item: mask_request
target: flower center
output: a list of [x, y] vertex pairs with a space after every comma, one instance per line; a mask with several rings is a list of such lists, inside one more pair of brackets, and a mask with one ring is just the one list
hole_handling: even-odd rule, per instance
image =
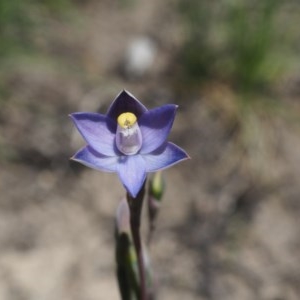
[[142, 145], [142, 137], [140, 129], [136, 117], [133, 113], [129, 112], [125, 112], [120, 115], [117, 120], [118, 125], [116, 135], [116, 145], [119, 151], [126, 155], [132, 155], [137, 153], [140, 149]]

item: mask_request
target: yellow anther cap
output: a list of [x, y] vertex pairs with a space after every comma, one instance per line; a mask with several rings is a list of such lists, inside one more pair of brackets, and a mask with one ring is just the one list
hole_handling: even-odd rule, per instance
[[119, 116], [117, 120], [118, 124], [123, 128], [129, 128], [133, 126], [136, 123], [137, 119], [135, 115], [133, 113], [129, 112], [125, 112], [120, 115]]

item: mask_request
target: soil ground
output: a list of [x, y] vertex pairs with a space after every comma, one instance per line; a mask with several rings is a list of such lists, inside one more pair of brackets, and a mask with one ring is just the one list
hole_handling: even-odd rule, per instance
[[[120, 299], [115, 276], [114, 249], [114, 214], [124, 191], [116, 175], [97, 172], [70, 162], [69, 158], [83, 143], [67, 116], [74, 111], [105, 111], [109, 104], [122, 89], [127, 89], [149, 107], [175, 102], [180, 105], [170, 140], [187, 150], [192, 159], [176, 166], [164, 172], [167, 186], [152, 245], [149, 250], [157, 280], [158, 299], [269, 300], [298, 300], [300, 296], [300, 190], [299, 181], [300, 149], [299, 126], [295, 125], [291, 116], [272, 115], [260, 108], [241, 117], [235, 103], [236, 95], [225, 85], [213, 82], [204, 86], [189, 99], [179, 97], [169, 77], [173, 69], [174, 52], [181, 44], [183, 31], [171, 9], [162, 1], [143, 1], [124, 9], [111, 1], [91, 1], [80, 9], [81, 19], [76, 24], [52, 20], [45, 32], [36, 32], [36, 40], [43, 58], [37, 61], [17, 60], [4, 79], [10, 91], [7, 101], [3, 101], [0, 117], [1, 126], [0, 211], [0, 300], [75, 300]], [[129, 79], [121, 72], [127, 47], [134, 39], [142, 37], [152, 38], [156, 46], [155, 63], [143, 77]], [[287, 105], [299, 117], [298, 96], [287, 96]]]

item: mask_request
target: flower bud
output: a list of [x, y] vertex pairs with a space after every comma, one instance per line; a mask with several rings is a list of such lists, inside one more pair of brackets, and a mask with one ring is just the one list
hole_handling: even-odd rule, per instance
[[152, 178], [149, 183], [149, 194], [153, 196], [154, 197], [156, 201], [160, 201], [162, 198], [165, 188], [165, 183], [161, 171], [157, 171]]
[[116, 216], [116, 222], [118, 234], [125, 233], [129, 233], [130, 231], [130, 212], [126, 198], [123, 198], [119, 205], [117, 209]]

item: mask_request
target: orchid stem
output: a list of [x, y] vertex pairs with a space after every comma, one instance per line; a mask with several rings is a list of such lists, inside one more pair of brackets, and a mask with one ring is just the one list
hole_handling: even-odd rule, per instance
[[141, 214], [142, 210], [143, 200], [145, 192], [145, 181], [142, 187], [138, 194], [134, 199], [128, 192], [127, 195], [127, 200], [129, 205], [130, 211], [130, 223], [133, 240], [137, 256], [140, 281], [140, 300], [147, 300], [146, 276], [144, 262], [142, 245], [140, 233]]

